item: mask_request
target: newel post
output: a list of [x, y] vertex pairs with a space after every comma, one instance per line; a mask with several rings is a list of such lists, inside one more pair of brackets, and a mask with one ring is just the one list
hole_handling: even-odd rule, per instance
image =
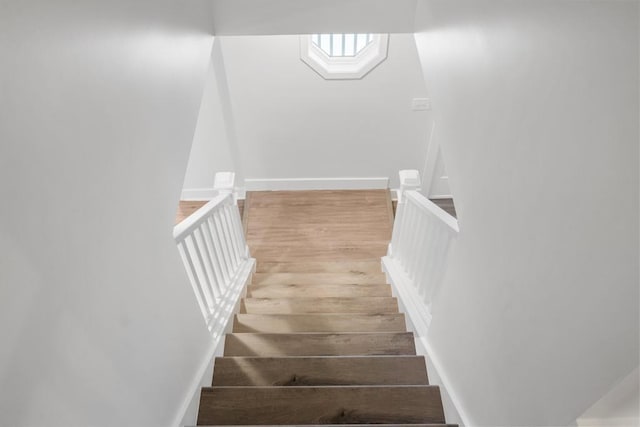
[[419, 191], [421, 184], [420, 173], [416, 170], [400, 170], [399, 172], [400, 188], [397, 195], [398, 201], [398, 205], [404, 202], [403, 197], [405, 192], [408, 191], [415, 190]]
[[214, 190], [219, 194], [232, 194], [234, 204], [237, 204], [237, 194], [235, 191], [235, 172], [216, 172], [214, 180]]
[[400, 237], [407, 224], [404, 224], [404, 211], [406, 202], [405, 193], [408, 191], [419, 190], [421, 184], [419, 172], [416, 170], [401, 170], [399, 173], [400, 187], [397, 191], [397, 205], [393, 227], [392, 238], [388, 248], [387, 254], [390, 258], [394, 256], [394, 248], [398, 248], [400, 243], [401, 237]]

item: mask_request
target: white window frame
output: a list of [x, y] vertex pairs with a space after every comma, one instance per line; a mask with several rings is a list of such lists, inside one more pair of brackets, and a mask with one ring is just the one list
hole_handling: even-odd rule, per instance
[[300, 36], [300, 59], [323, 78], [329, 80], [361, 79], [374, 69], [387, 58], [388, 52], [388, 34], [373, 34], [373, 40], [355, 56], [350, 56], [332, 57], [328, 55], [318, 46], [312, 42], [310, 35], [304, 35]]

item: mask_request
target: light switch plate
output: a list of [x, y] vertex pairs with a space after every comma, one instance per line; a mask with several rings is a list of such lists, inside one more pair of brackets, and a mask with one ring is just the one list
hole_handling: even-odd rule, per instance
[[414, 98], [412, 102], [412, 110], [415, 111], [423, 111], [430, 110], [431, 108], [430, 98]]

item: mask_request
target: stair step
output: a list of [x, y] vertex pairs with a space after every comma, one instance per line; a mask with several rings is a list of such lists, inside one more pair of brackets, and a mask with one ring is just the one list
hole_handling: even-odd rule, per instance
[[[404, 423], [402, 424], [375, 424], [376, 427], [458, 427], [458, 425], [448, 424], [410, 424]], [[277, 426], [284, 427], [304, 427], [310, 424], [280, 424]], [[324, 427], [344, 427], [346, 424], [323, 424]], [[371, 427], [371, 424], [349, 424], [350, 427]], [[258, 425], [237, 425], [240, 427], [258, 427]], [[262, 425], [259, 427], [277, 427], [274, 425]], [[217, 427], [219, 426], [210, 425], [204, 426], [204, 425], [200, 427]]]
[[340, 385], [427, 385], [428, 381], [424, 357], [418, 356], [328, 357], [228, 357], [216, 358], [214, 366], [213, 386], [317, 386]]
[[312, 332], [406, 332], [406, 325], [404, 315], [399, 313], [390, 313], [388, 314], [273, 314], [269, 315], [253, 314], [239, 314], [235, 316], [233, 331], [237, 333], [248, 332], [276, 333]]
[[224, 356], [346, 356], [389, 355], [415, 355], [415, 344], [413, 334], [408, 332], [401, 333], [314, 333], [272, 334], [250, 333], [234, 333], [226, 335], [224, 351]]
[[386, 276], [382, 273], [369, 273], [365, 274], [353, 273], [283, 273], [254, 273], [252, 280], [252, 284], [260, 285], [273, 284], [303, 284], [307, 285], [352, 284], [386, 284]]
[[291, 314], [314, 313], [365, 313], [369, 314], [392, 313], [398, 313], [398, 307], [396, 298], [386, 297], [373, 297], [343, 298], [328, 297], [324, 298], [246, 298], [241, 301], [240, 313], [259, 314]]
[[306, 262], [311, 261], [332, 262], [346, 259], [359, 261], [364, 260], [369, 260], [373, 258], [380, 258], [386, 254], [389, 242], [388, 238], [377, 240], [369, 240], [364, 245], [362, 240], [349, 240], [329, 243], [305, 242], [306, 247], [301, 245], [295, 246], [285, 244], [277, 245], [272, 243], [260, 242], [259, 239], [252, 239], [251, 236], [247, 236], [249, 241], [253, 240], [251, 247], [251, 253], [254, 258], [272, 262]]
[[381, 264], [380, 259], [373, 259], [368, 261], [329, 261], [321, 262], [317, 261], [299, 262], [258, 262], [256, 272], [261, 273], [279, 273], [283, 272], [296, 273], [354, 273], [358, 274], [377, 273], [381, 273]]
[[369, 296], [392, 297], [391, 286], [387, 284], [382, 285], [356, 284], [329, 284], [321, 286], [313, 285], [289, 284], [271, 284], [269, 285], [249, 285], [247, 291], [247, 296], [257, 298], [285, 298], [308, 297], [364, 297]]
[[444, 414], [438, 386], [383, 386], [333, 387], [214, 387], [202, 389], [198, 419], [198, 424], [238, 425], [247, 424], [341, 424], [358, 423], [362, 424], [381, 423], [436, 423], [444, 424]]

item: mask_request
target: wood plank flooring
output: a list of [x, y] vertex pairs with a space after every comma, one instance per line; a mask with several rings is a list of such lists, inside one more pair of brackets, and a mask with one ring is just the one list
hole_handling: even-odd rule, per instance
[[248, 192], [247, 197], [248, 223], [247, 239], [252, 255], [261, 262], [378, 260], [385, 255], [392, 229], [392, 223], [389, 213], [388, 190], [359, 190], [355, 191], [314, 191]]

